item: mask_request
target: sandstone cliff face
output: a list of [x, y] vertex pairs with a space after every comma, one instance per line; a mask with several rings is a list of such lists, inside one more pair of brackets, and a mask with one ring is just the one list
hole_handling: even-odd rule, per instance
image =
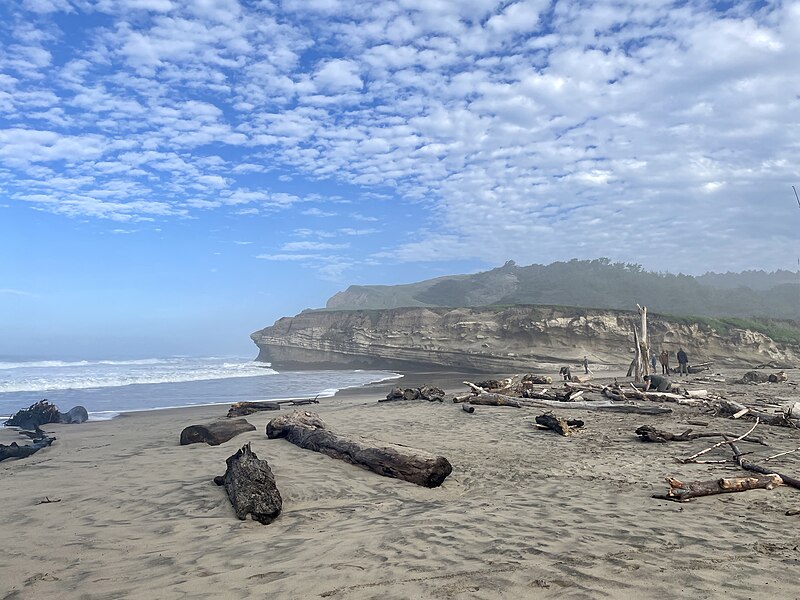
[[[633, 356], [632, 324], [640, 322], [637, 314], [622, 311], [536, 306], [516, 306], [507, 308], [403, 308], [382, 310], [328, 311], [306, 311], [294, 317], [282, 318], [273, 325], [250, 335], [260, 350], [257, 360], [271, 362], [274, 367], [288, 369], [372, 368], [389, 369], [417, 368], [509, 372], [577, 363], [586, 355], [594, 369], [627, 367]], [[761, 333], [733, 328], [723, 335], [704, 324], [687, 324], [651, 315], [648, 322], [652, 349], [657, 353], [663, 348], [669, 350], [673, 364], [677, 350], [681, 345], [689, 355], [690, 363], [712, 361], [729, 366], [749, 366], [769, 362], [800, 364], [800, 347], [777, 343]]]

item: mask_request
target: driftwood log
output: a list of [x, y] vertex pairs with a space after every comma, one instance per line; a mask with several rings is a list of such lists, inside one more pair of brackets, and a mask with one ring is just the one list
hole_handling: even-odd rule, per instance
[[566, 419], [555, 416], [553, 413], [546, 413], [536, 417], [535, 421], [538, 425], [556, 432], [564, 436], [569, 436], [575, 433], [584, 426], [584, 421], [577, 419]]
[[226, 460], [227, 467], [225, 475], [213, 478], [216, 485], [224, 485], [237, 517], [243, 521], [249, 513], [254, 520], [264, 524], [269, 524], [278, 517], [282, 509], [282, 499], [275, 483], [274, 476], [266, 460], [259, 459], [248, 443]]
[[[735, 434], [724, 432], [711, 432], [693, 433], [693, 429], [688, 429], [681, 433], [677, 434], [657, 429], [648, 425], [643, 425], [636, 429], [635, 433], [639, 436], [642, 441], [659, 443], [674, 442], [683, 442], [690, 441], [701, 438], [714, 437], [725, 437], [736, 438]], [[760, 438], [749, 437], [742, 440], [765, 445], [765, 442]]]
[[379, 402], [422, 399], [432, 402], [437, 401], [442, 403], [446, 392], [437, 387], [424, 385], [418, 388], [404, 388], [396, 387], [389, 392], [384, 399], [378, 399]]
[[81, 406], [77, 406], [65, 413], [61, 413], [56, 406], [44, 399], [33, 404], [26, 409], [20, 410], [4, 423], [4, 425], [18, 427], [25, 430], [35, 431], [42, 425], [52, 423], [79, 424], [88, 420], [88, 414], [85, 408]]
[[518, 408], [522, 407], [520, 400], [512, 397], [494, 393], [487, 392], [472, 396], [466, 401], [474, 405], [499, 406], [506, 406]]
[[664, 494], [655, 494], [654, 498], [683, 502], [699, 497], [727, 493], [741, 492], [756, 489], [765, 489], [770, 490], [779, 485], [783, 484], [783, 479], [778, 475], [773, 473], [766, 475], [759, 475], [751, 477], [721, 478], [716, 480], [685, 482], [669, 477], [665, 479], [671, 488]]
[[[508, 406], [514, 406], [540, 408], [553, 408], [577, 410], [600, 410], [614, 412], [656, 415], [673, 413], [669, 407], [651, 406], [613, 402], [593, 401], [585, 401], [565, 402], [535, 399], [514, 398], [500, 394], [482, 393], [468, 400], [473, 404], [491, 404], [502, 401], [509, 402]], [[484, 397], [488, 397], [486, 402], [481, 401]]]
[[800, 489], [800, 479], [795, 477], [776, 472], [775, 470], [763, 467], [742, 459], [744, 455], [738, 448], [734, 440], [726, 440], [733, 451], [735, 462], [743, 469], [761, 474], [775, 474], [781, 477], [785, 484], [796, 489]]
[[462, 409], [463, 411], [471, 414], [475, 412], [475, 407], [468, 403], [463, 403], [462, 405]]
[[401, 479], [419, 485], [432, 488], [439, 486], [452, 471], [452, 467], [446, 458], [424, 451], [397, 444], [389, 444], [371, 441], [363, 438], [348, 439], [331, 432], [317, 414], [307, 411], [296, 411], [274, 418], [266, 426], [267, 437], [271, 439], [283, 437], [299, 447], [323, 453], [330, 457], [340, 459], [385, 476]]
[[208, 424], [194, 425], [186, 427], [181, 433], [180, 438], [180, 445], [186, 445], [203, 442], [215, 446], [223, 443], [242, 433], [249, 431], [254, 431], [256, 427], [244, 419], [236, 419], [234, 420], [221, 420]]
[[21, 431], [20, 433], [32, 439], [31, 443], [21, 446], [14, 442], [9, 445], [0, 444], [0, 461], [12, 458], [25, 458], [35, 453], [42, 448], [50, 446], [57, 438], [49, 436], [43, 431], [37, 427], [34, 432]]
[[791, 413], [772, 414], [757, 410], [743, 405], [737, 402], [729, 400], [721, 400], [718, 404], [717, 410], [720, 415], [735, 418], [745, 417], [758, 419], [760, 423], [773, 426], [791, 427], [794, 428], [800, 426], [800, 421], [791, 418]]
[[245, 416], [256, 412], [278, 410], [280, 409], [281, 405], [300, 406], [312, 404], [319, 404], [318, 397], [313, 399], [299, 399], [283, 400], [263, 401], [241, 402], [234, 403], [229, 410], [226, 416], [229, 418]]

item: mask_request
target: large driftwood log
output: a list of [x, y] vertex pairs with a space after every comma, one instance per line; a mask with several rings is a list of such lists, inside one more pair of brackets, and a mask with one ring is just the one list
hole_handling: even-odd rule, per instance
[[791, 427], [795, 428], [800, 426], [800, 421], [793, 419], [785, 413], [781, 414], [774, 414], [768, 413], [751, 408], [734, 401], [728, 400], [721, 400], [718, 405], [718, 413], [722, 416], [726, 416], [736, 418], [740, 417], [757, 418], [760, 423], [775, 426]]
[[551, 413], [546, 413], [536, 417], [535, 421], [538, 425], [556, 432], [564, 436], [569, 436], [575, 433], [584, 426], [584, 421], [576, 419], [566, 419], [558, 417]]
[[672, 413], [672, 409], [667, 407], [653, 406], [645, 406], [633, 404], [626, 404], [614, 402], [592, 401], [586, 401], [566, 402], [532, 399], [513, 398], [497, 394], [482, 393], [468, 401], [475, 405], [475, 398], [481, 399], [485, 396], [495, 396], [518, 404], [522, 407], [547, 408], [553, 408], [577, 410], [583, 409], [590, 410], [600, 410], [612, 412], [644, 414], [655, 415]]
[[0, 444], [0, 461], [12, 458], [24, 458], [33, 454], [42, 448], [50, 446], [57, 438], [49, 436], [43, 431], [37, 427], [33, 433], [27, 432], [19, 432], [32, 439], [32, 443], [20, 446], [15, 441], [8, 445]]
[[296, 411], [274, 418], [267, 424], [266, 431], [268, 438], [272, 439], [282, 437], [302, 448], [313, 450], [367, 469], [388, 477], [398, 478], [419, 485], [432, 488], [439, 486], [452, 471], [452, 467], [446, 458], [424, 451], [397, 444], [388, 444], [367, 440], [363, 438], [349, 439], [341, 437], [327, 429], [323, 421], [314, 413], [306, 411]]
[[727, 440], [728, 445], [730, 446], [734, 453], [734, 460], [740, 467], [746, 470], [762, 474], [775, 474], [781, 477], [781, 478], [785, 484], [796, 489], [800, 489], [800, 479], [777, 472], [773, 469], [766, 468], [742, 459], [744, 455], [738, 448], [734, 440]]
[[318, 397], [311, 399], [296, 399], [282, 400], [262, 401], [240, 402], [234, 403], [229, 410], [226, 416], [229, 418], [245, 416], [256, 412], [278, 410], [280, 409], [281, 405], [300, 406], [319, 403]]
[[[724, 432], [710, 432], [692, 433], [693, 429], [688, 429], [681, 433], [677, 434], [657, 429], [648, 425], [643, 425], [636, 429], [635, 433], [639, 436], [642, 441], [659, 443], [674, 442], [683, 442], [690, 441], [701, 438], [714, 437], [728, 437], [735, 438], [736, 434]], [[749, 437], [741, 441], [745, 441], [766, 445], [762, 438]]]
[[210, 445], [219, 445], [246, 431], [254, 431], [256, 427], [244, 419], [238, 419], [234, 420], [222, 420], [207, 424], [187, 426], [181, 433], [180, 438], [180, 445], [185, 445], [204, 442]]
[[473, 405], [500, 406], [506, 406], [518, 408], [522, 406], [519, 399], [495, 393], [486, 392], [478, 395], [472, 396], [466, 401]]
[[20, 410], [4, 423], [4, 425], [18, 427], [25, 430], [35, 431], [42, 425], [52, 423], [57, 423], [76, 424], [85, 422], [88, 418], [88, 414], [85, 408], [81, 406], [77, 406], [66, 413], [61, 413], [56, 406], [44, 399], [33, 404], [26, 409]]
[[652, 497], [657, 498], [681, 502], [685, 502], [697, 497], [727, 493], [741, 492], [756, 489], [765, 489], [770, 490], [779, 485], [783, 484], [782, 478], [776, 474], [768, 474], [751, 477], [721, 478], [716, 480], [685, 482], [669, 477], [665, 479], [671, 488], [664, 494], [657, 494]]
[[214, 478], [216, 485], [224, 485], [237, 517], [243, 521], [249, 513], [254, 520], [264, 524], [268, 524], [278, 517], [282, 509], [282, 499], [275, 483], [274, 476], [267, 462], [257, 457], [248, 443], [226, 460], [227, 467], [225, 475]]

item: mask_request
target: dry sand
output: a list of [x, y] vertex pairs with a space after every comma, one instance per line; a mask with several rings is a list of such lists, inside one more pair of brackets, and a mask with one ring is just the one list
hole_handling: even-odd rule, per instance
[[[800, 598], [800, 516], [785, 516], [786, 510], [800, 508], [800, 491], [786, 487], [704, 498], [683, 505], [650, 498], [652, 493], [664, 491], [666, 474], [690, 481], [742, 473], [733, 466], [680, 464], [673, 460], [711, 444], [703, 440], [682, 444], [643, 444], [632, 433], [642, 423], [678, 432], [699, 413], [679, 407], [673, 415], [655, 417], [572, 410], [567, 414], [587, 420], [586, 430], [571, 439], [533, 428], [534, 409], [479, 407], [469, 416], [456, 405], [418, 401], [377, 403], [394, 382], [349, 391], [313, 407], [334, 430], [427, 449], [447, 457], [455, 468], [442, 487], [432, 490], [382, 476], [264, 435], [269, 412], [247, 417], [258, 429], [217, 447], [177, 445], [181, 428], [225, 414], [220, 406], [129, 414], [109, 422], [47, 426], [59, 440], [28, 459], [0, 463], [0, 533], [4, 551], [0, 566], [0, 598], [133, 598], [422, 599], [479, 598]], [[284, 501], [284, 513], [270, 526], [236, 519], [223, 488], [213, 485], [212, 477], [224, 473], [224, 459], [246, 442], [271, 465]], [[772, 447], [753, 446], [755, 459], [798, 446], [798, 432], [783, 428], [758, 427]], [[725, 386], [740, 401], [778, 396], [800, 400], [796, 386]], [[457, 377], [406, 376], [403, 386], [441, 381], [452, 391]], [[749, 423], [704, 417], [713, 429], [744, 432]], [[800, 476], [799, 452], [775, 461], [776, 469]], [[39, 505], [45, 497], [62, 501]]]

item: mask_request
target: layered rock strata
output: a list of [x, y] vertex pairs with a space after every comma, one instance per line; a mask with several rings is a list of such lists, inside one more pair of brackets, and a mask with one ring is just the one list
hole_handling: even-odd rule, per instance
[[[632, 325], [640, 321], [637, 313], [622, 311], [540, 306], [513, 306], [509, 307], [449, 308], [400, 308], [383, 310], [305, 311], [295, 316], [280, 319], [273, 325], [250, 335], [260, 350], [257, 360], [272, 363], [272, 367], [287, 369], [432, 369], [489, 372], [516, 372], [579, 362], [586, 354], [593, 369], [627, 367], [633, 355]], [[648, 322], [651, 348], [657, 353], [665, 347], [674, 359], [677, 348], [684, 347], [692, 364], [709, 361], [730, 366], [749, 366], [771, 362], [792, 365], [800, 364], [800, 347], [776, 342], [760, 332], [732, 328], [720, 333], [708, 325], [652, 315]]]

